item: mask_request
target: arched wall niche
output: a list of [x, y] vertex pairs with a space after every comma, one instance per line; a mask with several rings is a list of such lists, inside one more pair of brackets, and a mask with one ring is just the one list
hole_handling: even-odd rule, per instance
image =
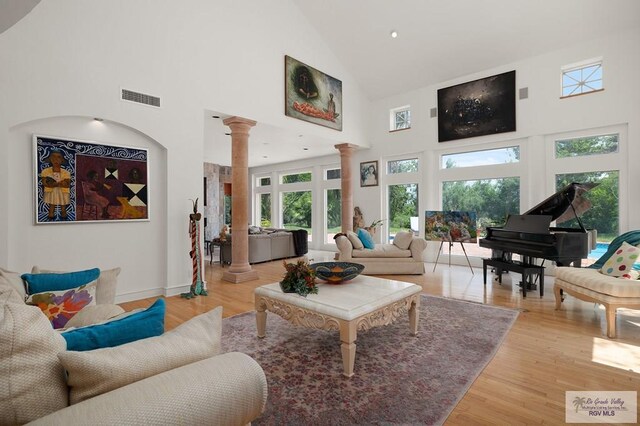
[[[118, 280], [117, 301], [133, 300], [167, 293], [168, 222], [167, 211], [168, 190], [167, 179], [167, 151], [165, 147], [144, 133], [126, 124], [106, 119], [99, 121], [92, 117], [76, 116], [58, 116], [34, 119], [11, 126], [8, 135], [7, 151], [9, 204], [8, 209], [8, 267], [20, 271], [29, 271], [34, 264], [46, 269], [63, 270], [79, 270], [97, 267], [101, 269], [123, 268]], [[49, 224], [35, 224], [34, 168], [33, 139], [34, 134], [147, 149], [149, 173], [149, 221], [112, 221], [104, 222]]]

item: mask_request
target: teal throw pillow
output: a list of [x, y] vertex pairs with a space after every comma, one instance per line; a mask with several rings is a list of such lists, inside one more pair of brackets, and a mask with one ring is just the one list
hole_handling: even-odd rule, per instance
[[373, 238], [370, 233], [362, 228], [358, 228], [358, 237], [362, 242], [365, 248], [369, 249], [373, 249], [375, 248], [375, 244]]
[[61, 273], [22, 274], [21, 278], [27, 283], [27, 293], [31, 294], [72, 289], [85, 285], [93, 281], [97, 280], [100, 274], [100, 269], [95, 268], [77, 272]]
[[67, 351], [84, 351], [117, 346], [145, 338], [162, 335], [164, 331], [165, 303], [164, 299], [158, 299], [148, 309], [128, 314], [123, 314], [122, 318], [103, 323], [69, 330], [61, 333], [67, 343]]

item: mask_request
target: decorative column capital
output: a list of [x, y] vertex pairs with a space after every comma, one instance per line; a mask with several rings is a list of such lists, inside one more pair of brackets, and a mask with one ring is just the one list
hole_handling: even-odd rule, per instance
[[249, 133], [249, 129], [255, 126], [257, 122], [253, 120], [251, 120], [241, 117], [236, 116], [232, 116], [227, 118], [223, 120], [223, 124], [229, 127], [232, 131], [232, 133]]
[[334, 145], [335, 148], [340, 151], [341, 155], [347, 152], [351, 153], [352, 152], [359, 146], [357, 145], [356, 145], [348, 143], [341, 143], [343, 144], [338, 144]]

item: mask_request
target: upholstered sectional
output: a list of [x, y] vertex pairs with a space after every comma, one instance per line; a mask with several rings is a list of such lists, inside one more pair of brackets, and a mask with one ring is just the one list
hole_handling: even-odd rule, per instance
[[[301, 256], [307, 253], [306, 247], [297, 251], [294, 242], [294, 232], [289, 230], [269, 228], [263, 228], [260, 232], [254, 233], [250, 233], [248, 237], [248, 260], [250, 264], [259, 263], [274, 260]], [[222, 252], [221, 259], [226, 263], [230, 263], [232, 258], [232, 249], [230, 244], [226, 244], [222, 246]]]

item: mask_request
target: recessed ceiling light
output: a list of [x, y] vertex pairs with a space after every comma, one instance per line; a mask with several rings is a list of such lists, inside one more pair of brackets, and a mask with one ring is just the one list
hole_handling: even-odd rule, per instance
[[398, 34], [397, 31], [393, 30], [392, 32], [391, 30], [390, 36], [393, 38], [397, 38]]
[[308, 151], [309, 149], [310, 148], [304, 147], [303, 150]]
[[265, 159], [269, 157], [265, 155], [262, 157], [265, 158]]
[[219, 119], [221, 117], [217, 115], [213, 115], [212, 118], [217, 119]]
[[303, 135], [301, 134], [299, 134], [298, 137], [303, 137]]
[[225, 135], [229, 136], [232, 134], [230, 133], [225, 133]]
[[97, 117], [95, 117], [94, 120], [99, 122], [103, 122], [104, 120], [104, 119]]

